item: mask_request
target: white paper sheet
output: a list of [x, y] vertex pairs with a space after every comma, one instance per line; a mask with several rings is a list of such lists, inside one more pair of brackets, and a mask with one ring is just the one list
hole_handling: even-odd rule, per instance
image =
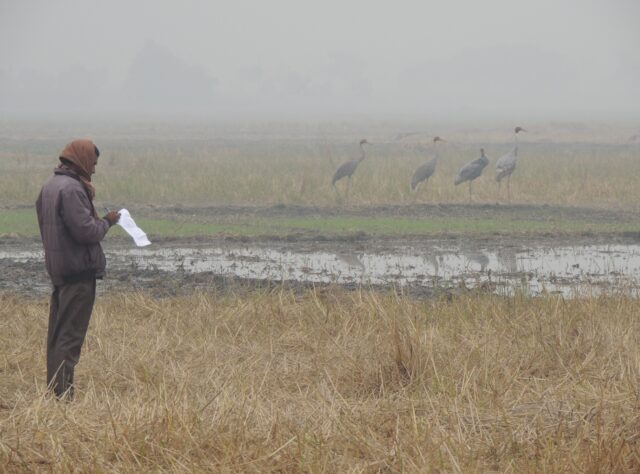
[[138, 227], [127, 209], [122, 209], [119, 211], [120, 217], [118, 223], [134, 240], [135, 244], [139, 247], [143, 247], [151, 244], [147, 237], [146, 233]]

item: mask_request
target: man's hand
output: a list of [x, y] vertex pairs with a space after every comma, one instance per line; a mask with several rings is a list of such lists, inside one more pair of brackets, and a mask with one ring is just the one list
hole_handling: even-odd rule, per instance
[[109, 211], [103, 218], [107, 220], [109, 224], [110, 227], [114, 225], [118, 222], [120, 218], [120, 214], [118, 212], [114, 211]]

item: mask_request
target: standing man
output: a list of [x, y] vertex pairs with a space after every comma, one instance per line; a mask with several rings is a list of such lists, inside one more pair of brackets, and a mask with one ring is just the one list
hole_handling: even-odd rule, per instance
[[93, 204], [95, 189], [90, 181], [98, 161], [99, 151], [92, 141], [85, 139], [71, 141], [59, 156], [60, 163], [53, 175], [44, 185], [37, 199], [36, 207], [40, 232], [44, 248], [46, 267], [53, 285], [50, 306], [47, 345], [47, 384], [57, 397], [73, 397], [73, 382], [74, 368], [78, 361], [90, 319], [95, 299], [96, 280], [105, 274], [106, 260], [100, 244], [110, 227], [117, 223], [120, 215], [112, 210], [104, 218], [99, 218]]

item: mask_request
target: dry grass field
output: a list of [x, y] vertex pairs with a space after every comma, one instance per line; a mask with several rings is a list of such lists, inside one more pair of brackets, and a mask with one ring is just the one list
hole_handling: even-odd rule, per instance
[[[95, 179], [98, 202], [124, 206], [139, 204], [190, 206], [197, 205], [258, 205], [291, 204], [329, 206], [344, 205], [331, 187], [331, 176], [340, 162], [358, 157], [358, 140], [366, 136], [374, 145], [369, 148], [368, 157], [355, 173], [349, 205], [411, 204], [415, 202], [468, 203], [467, 183], [456, 187], [453, 182], [458, 169], [467, 162], [478, 157], [480, 147], [484, 147], [491, 162], [483, 176], [474, 183], [474, 203], [507, 202], [506, 189], [499, 192], [494, 179], [495, 161], [513, 146], [511, 127], [476, 129], [434, 127], [448, 142], [440, 146], [441, 161], [428, 186], [414, 194], [408, 190], [412, 173], [427, 157], [412, 148], [418, 142], [430, 143], [428, 133], [404, 142], [394, 141], [393, 128], [363, 126], [342, 130], [337, 126], [328, 134], [289, 125], [273, 125], [267, 129], [237, 127], [227, 132], [212, 126], [194, 132], [186, 128], [173, 130], [169, 125], [152, 129], [114, 130], [107, 128], [35, 129], [25, 138], [11, 138], [11, 128], [0, 139], [0, 203], [29, 205], [56, 163], [56, 154], [71, 136], [91, 135], [103, 150]], [[566, 125], [534, 124], [529, 133], [520, 137], [520, 162], [512, 180], [512, 204], [537, 204], [637, 210], [640, 194], [636, 179], [640, 174], [640, 145], [605, 127], [577, 128]], [[338, 185], [344, 195], [344, 181]], [[42, 139], [33, 138], [46, 132]]]
[[640, 344], [640, 301], [616, 296], [566, 301], [555, 297], [506, 299], [481, 293], [434, 300], [414, 300], [394, 293], [346, 292], [337, 288], [296, 293], [285, 290], [196, 294], [183, 298], [157, 299], [141, 293], [113, 294], [99, 298], [76, 377], [79, 385], [75, 403], [56, 402], [45, 396], [43, 387], [47, 300], [0, 296], [0, 471], [167, 472], [172, 471], [257, 472], [639, 472], [640, 468]]

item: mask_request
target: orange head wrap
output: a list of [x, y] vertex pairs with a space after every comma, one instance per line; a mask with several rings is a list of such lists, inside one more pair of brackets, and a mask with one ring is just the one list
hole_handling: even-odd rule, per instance
[[[95, 194], [95, 189], [91, 182], [91, 175], [95, 168], [95, 164], [99, 154], [97, 148], [91, 140], [85, 139], [77, 139], [66, 145], [59, 157], [62, 163], [60, 167], [68, 167], [77, 173], [88, 193], [91, 201], [93, 201]], [[72, 165], [69, 167], [65, 162], [68, 162]], [[95, 210], [92, 212], [95, 214]]]
[[73, 163], [78, 169], [76, 170], [78, 173], [89, 181], [91, 181], [91, 173], [94, 168], [95, 162], [97, 158], [96, 147], [92, 141], [87, 139], [79, 139], [73, 141], [66, 145], [59, 157], [63, 158]]

